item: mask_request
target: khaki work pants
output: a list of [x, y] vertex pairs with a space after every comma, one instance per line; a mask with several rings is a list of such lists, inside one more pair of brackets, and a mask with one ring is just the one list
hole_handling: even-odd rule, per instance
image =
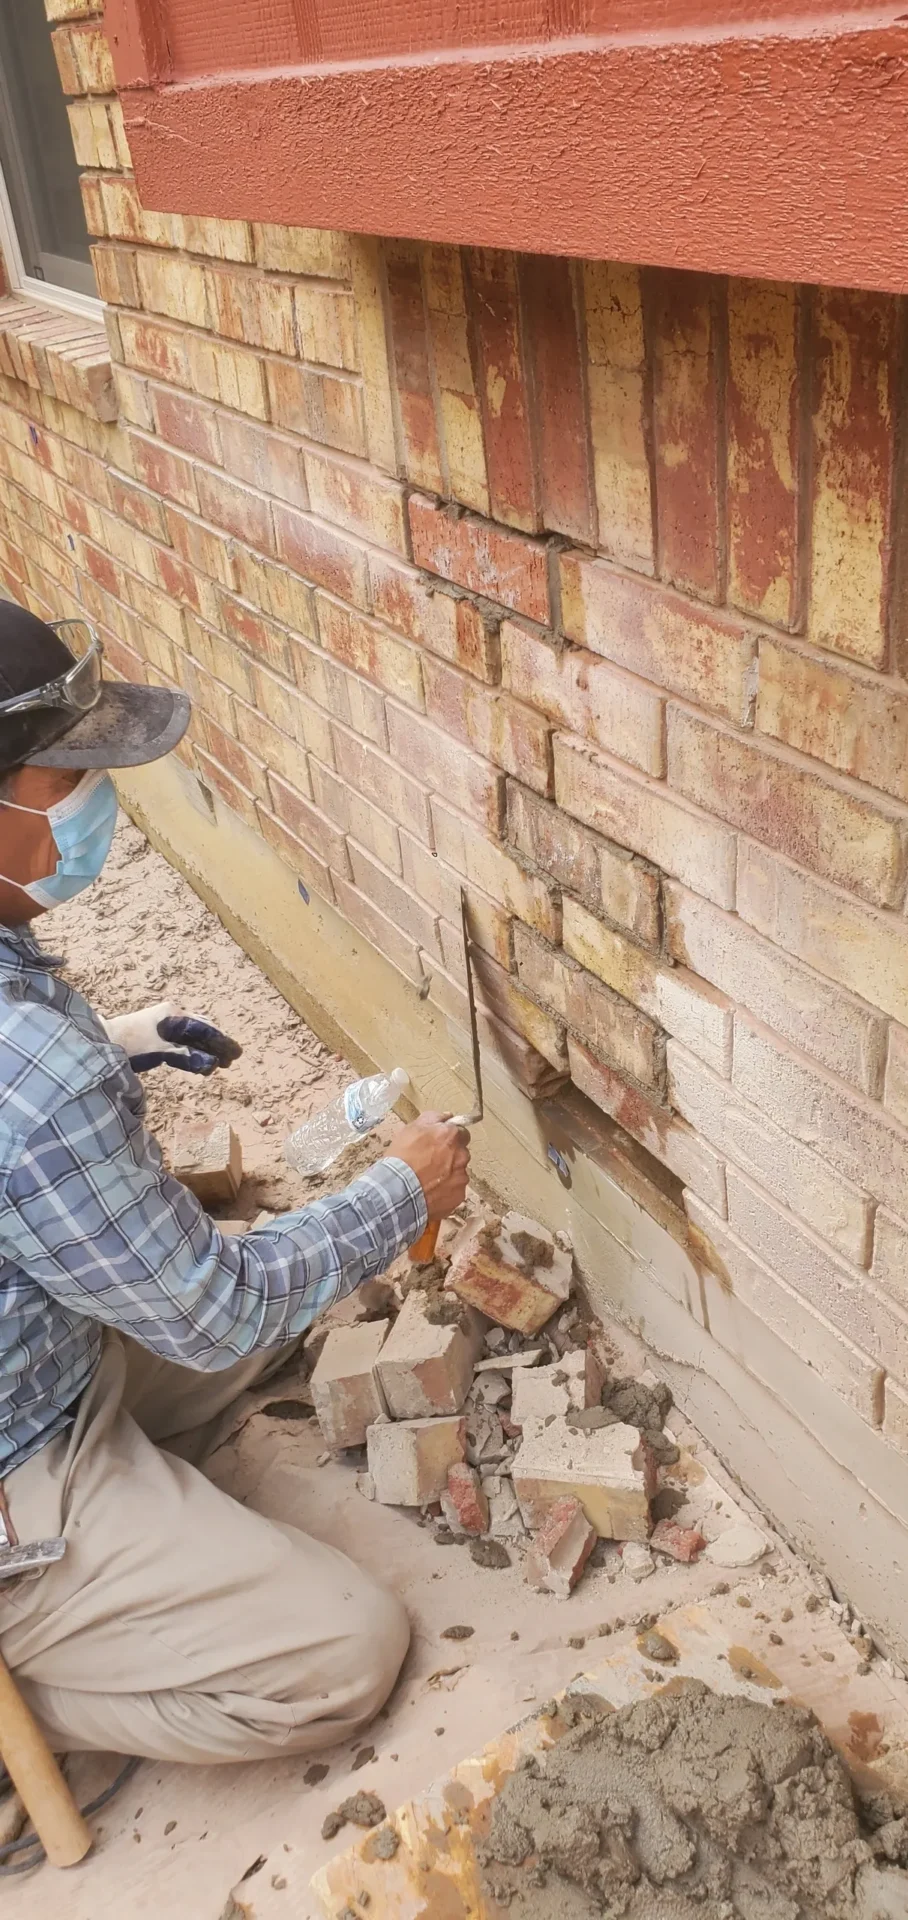
[[283, 1523], [264, 1518], [217, 1489], [178, 1453], [193, 1450], [193, 1435], [287, 1354], [257, 1356], [219, 1374], [189, 1372], [110, 1334], [97, 1372], [79, 1405], [75, 1425], [10, 1475], [5, 1484], [11, 1517], [21, 1542], [63, 1534], [68, 1542], [66, 1556], [38, 1577], [0, 1586], [0, 1649], [56, 1750], [99, 1750], [193, 1763], [237, 1761], [313, 1751], [350, 1736], [374, 1716], [392, 1689], [406, 1651], [410, 1632], [403, 1606], [338, 1551]]

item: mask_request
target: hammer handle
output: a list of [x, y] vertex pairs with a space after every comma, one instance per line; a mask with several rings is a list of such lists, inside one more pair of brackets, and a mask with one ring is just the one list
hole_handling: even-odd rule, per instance
[[441, 1224], [441, 1220], [430, 1220], [420, 1238], [409, 1250], [409, 1257], [412, 1264], [428, 1264], [434, 1257]]
[[49, 1861], [57, 1867], [73, 1866], [83, 1859], [94, 1843], [89, 1829], [74, 1800], [53, 1753], [1, 1656], [0, 1659], [0, 1758], [20, 1796]]

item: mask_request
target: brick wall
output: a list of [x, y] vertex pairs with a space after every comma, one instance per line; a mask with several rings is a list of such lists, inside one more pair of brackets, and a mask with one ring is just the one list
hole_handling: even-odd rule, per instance
[[107, 425], [22, 379], [0, 332], [0, 573], [8, 590], [45, 616], [86, 612], [102, 631], [114, 672], [184, 686], [195, 705], [185, 764], [445, 1013], [465, 1021], [458, 892], [465, 880], [479, 949], [485, 1040], [534, 1100], [566, 1079], [666, 1169], [696, 1256], [897, 1448], [908, 1451], [908, 669], [899, 535], [905, 500], [899, 410], [905, 372], [902, 303], [887, 296], [758, 284], [157, 214], [139, 204], [104, 40], [85, 0], [50, 0], [114, 365], [119, 419]]

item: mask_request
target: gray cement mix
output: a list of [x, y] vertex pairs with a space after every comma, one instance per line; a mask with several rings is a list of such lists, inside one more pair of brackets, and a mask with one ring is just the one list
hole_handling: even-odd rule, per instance
[[547, 1754], [525, 1758], [494, 1802], [488, 1841], [481, 1854], [487, 1891], [512, 1920], [767, 1920], [901, 1920], [908, 1912], [908, 1823], [884, 1800], [859, 1808], [849, 1775], [811, 1714], [802, 1708], [715, 1694], [700, 1681], [679, 1678], [647, 1700], [613, 1712], [601, 1699], [577, 1697], [561, 1706], [570, 1728]]

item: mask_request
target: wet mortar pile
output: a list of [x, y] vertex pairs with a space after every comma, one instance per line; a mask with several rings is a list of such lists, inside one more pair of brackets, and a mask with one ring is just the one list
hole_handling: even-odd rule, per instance
[[481, 1852], [487, 1894], [515, 1920], [693, 1920], [894, 1920], [908, 1913], [908, 1822], [882, 1794], [861, 1805], [845, 1768], [808, 1710], [717, 1695], [700, 1681], [678, 1678], [656, 1695], [615, 1712], [595, 1696], [568, 1698], [552, 1722], [562, 1737], [544, 1756], [526, 1756], [493, 1802], [489, 1837]]

